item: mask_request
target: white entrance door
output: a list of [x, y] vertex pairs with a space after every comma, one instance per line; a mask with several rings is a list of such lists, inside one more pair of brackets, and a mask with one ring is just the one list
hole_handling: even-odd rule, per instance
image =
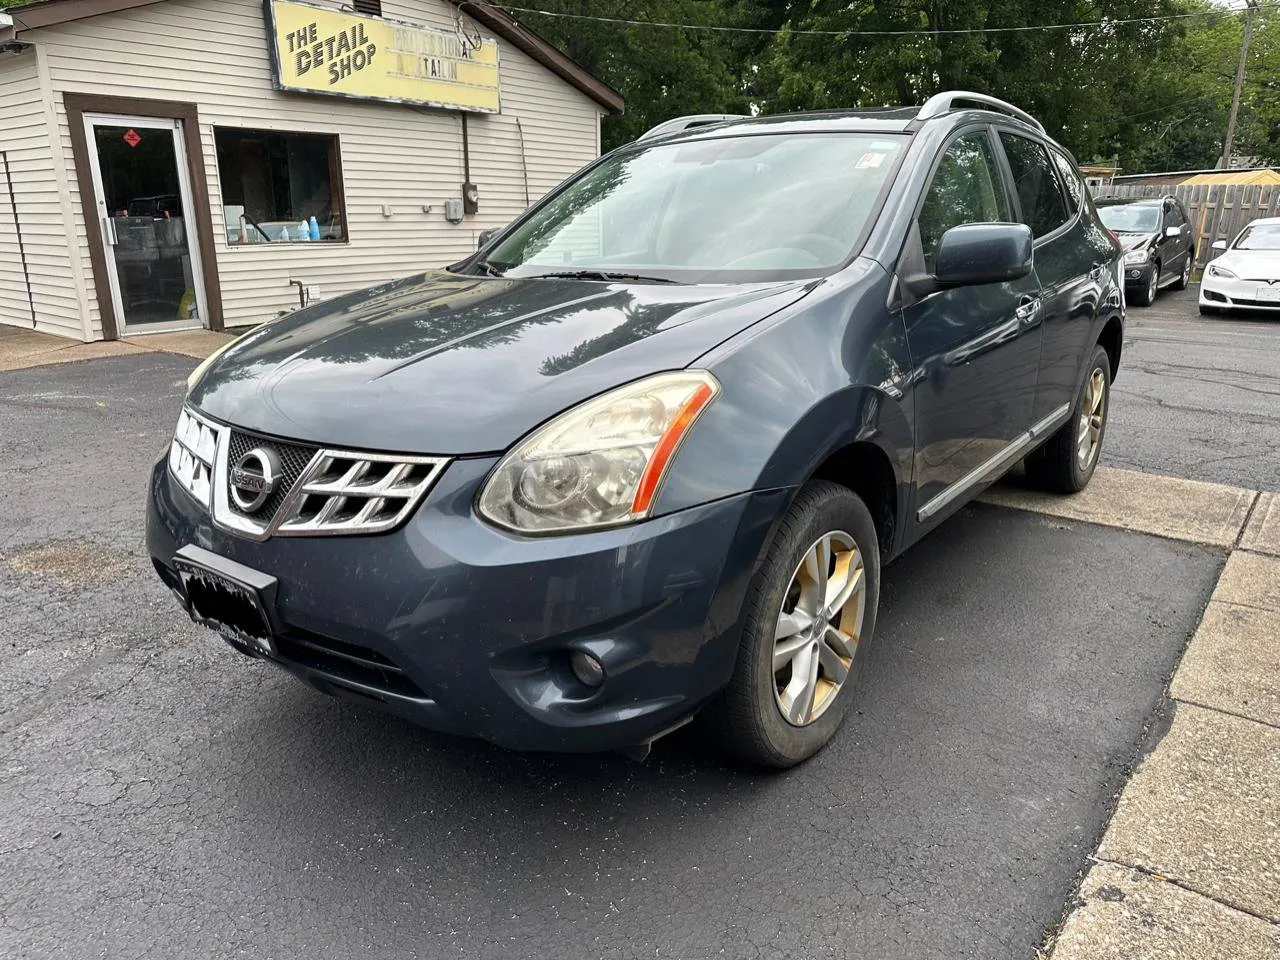
[[84, 119], [92, 169], [94, 197], [105, 250], [111, 297], [120, 335], [195, 328], [207, 325], [208, 313], [195, 230], [195, 220], [182, 127], [180, 120], [85, 114]]

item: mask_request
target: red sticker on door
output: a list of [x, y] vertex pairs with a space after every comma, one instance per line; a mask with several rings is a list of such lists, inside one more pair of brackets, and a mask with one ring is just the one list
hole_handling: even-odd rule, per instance
[[131, 148], [136, 148], [143, 138], [134, 130], [130, 129], [124, 134], [123, 139]]

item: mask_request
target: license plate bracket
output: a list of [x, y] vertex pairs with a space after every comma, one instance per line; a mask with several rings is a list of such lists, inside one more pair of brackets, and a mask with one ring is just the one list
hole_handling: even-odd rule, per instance
[[275, 656], [273, 637], [276, 631], [270, 612], [274, 606], [277, 579], [193, 545], [187, 545], [175, 554], [172, 562], [181, 582], [186, 609], [194, 622], [213, 630], [237, 648], [260, 655]]
[[1280, 302], [1280, 286], [1258, 286], [1256, 293], [1256, 297], [1259, 301], [1274, 302]]

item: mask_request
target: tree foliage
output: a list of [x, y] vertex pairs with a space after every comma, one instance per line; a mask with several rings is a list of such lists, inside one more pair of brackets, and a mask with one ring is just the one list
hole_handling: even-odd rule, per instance
[[[966, 89], [1002, 97], [1029, 110], [1083, 162], [1116, 160], [1127, 171], [1213, 167], [1221, 151], [1243, 26], [1242, 17], [1203, 0], [896, 0], [641, 0], [538, 0], [540, 9], [605, 18], [756, 29], [762, 33], [719, 32], [522, 15], [523, 21], [627, 96], [627, 115], [605, 122], [605, 147], [627, 142], [657, 122], [685, 113], [782, 111], [917, 104], [942, 89]], [[1236, 141], [1236, 152], [1271, 162], [1280, 158], [1280, 25], [1265, 6], [1258, 13]], [[950, 31], [1099, 22], [1103, 27], [958, 34]], [[844, 36], [814, 36], [801, 31], [852, 31]], [[887, 31], [926, 32], [903, 36], [859, 35]], [[1144, 19], [1192, 14], [1155, 22]]]
[[[1203, 0], [734, 0], [526, 0], [516, 5], [597, 18], [735, 28], [718, 31], [547, 17], [520, 12], [522, 21], [627, 97], [627, 114], [605, 121], [604, 147], [627, 143], [661, 120], [689, 113], [771, 113], [800, 110], [916, 104], [942, 89], [966, 89], [1001, 97], [1032, 111], [1082, 162], [1115, 160], [1128, 172], [1213, 167], [1221, 152], [1243, 30], [1243, 16]], [[1257, 13], [1234, 151], [1267, 162], [1280, 162], [1280, 18], [1270, 0]], [[949, 31], [1099, 22], [1107, 25], [1074, 29], [976, 33]], [[799, 31], [926, 31], [908, 36], [812, 36]], [[1183, 14], [1194, 16], [1156, 22], [1117, 23]], [[18, 0], [0, 0], [0, 8], [16, 6]]]

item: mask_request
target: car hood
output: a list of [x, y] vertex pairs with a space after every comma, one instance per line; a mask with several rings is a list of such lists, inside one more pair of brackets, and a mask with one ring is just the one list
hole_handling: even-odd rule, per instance
[[1213, 260], [1212, 263], [1230, 270], [1242, 279], [1273, 280], [1280, 279], [1280, 251], [1254, 251], [1237, 249], [1228, 251]]
[[1151, 233], [1139, 233], [1120, 231], [1116, 231], [1124, 250], [1128, 250], [1148, 245], [1154, 242], [1157, 238], [1155, 234]]
[[682, 368], [725, 339], [804, 296], [816, 281], [694, 286], [553, 279], [505, 279], [462, 276], [438, 271], [384, 285], [301, 310], [251, 332], [214, 361], [193, 390], [189, 401], [213, 418], [268, 435], [360, 449], [441, 454], [483, 453], [502, 450], [534, 427], [572, 405], [619, 384], [656, 372]]

